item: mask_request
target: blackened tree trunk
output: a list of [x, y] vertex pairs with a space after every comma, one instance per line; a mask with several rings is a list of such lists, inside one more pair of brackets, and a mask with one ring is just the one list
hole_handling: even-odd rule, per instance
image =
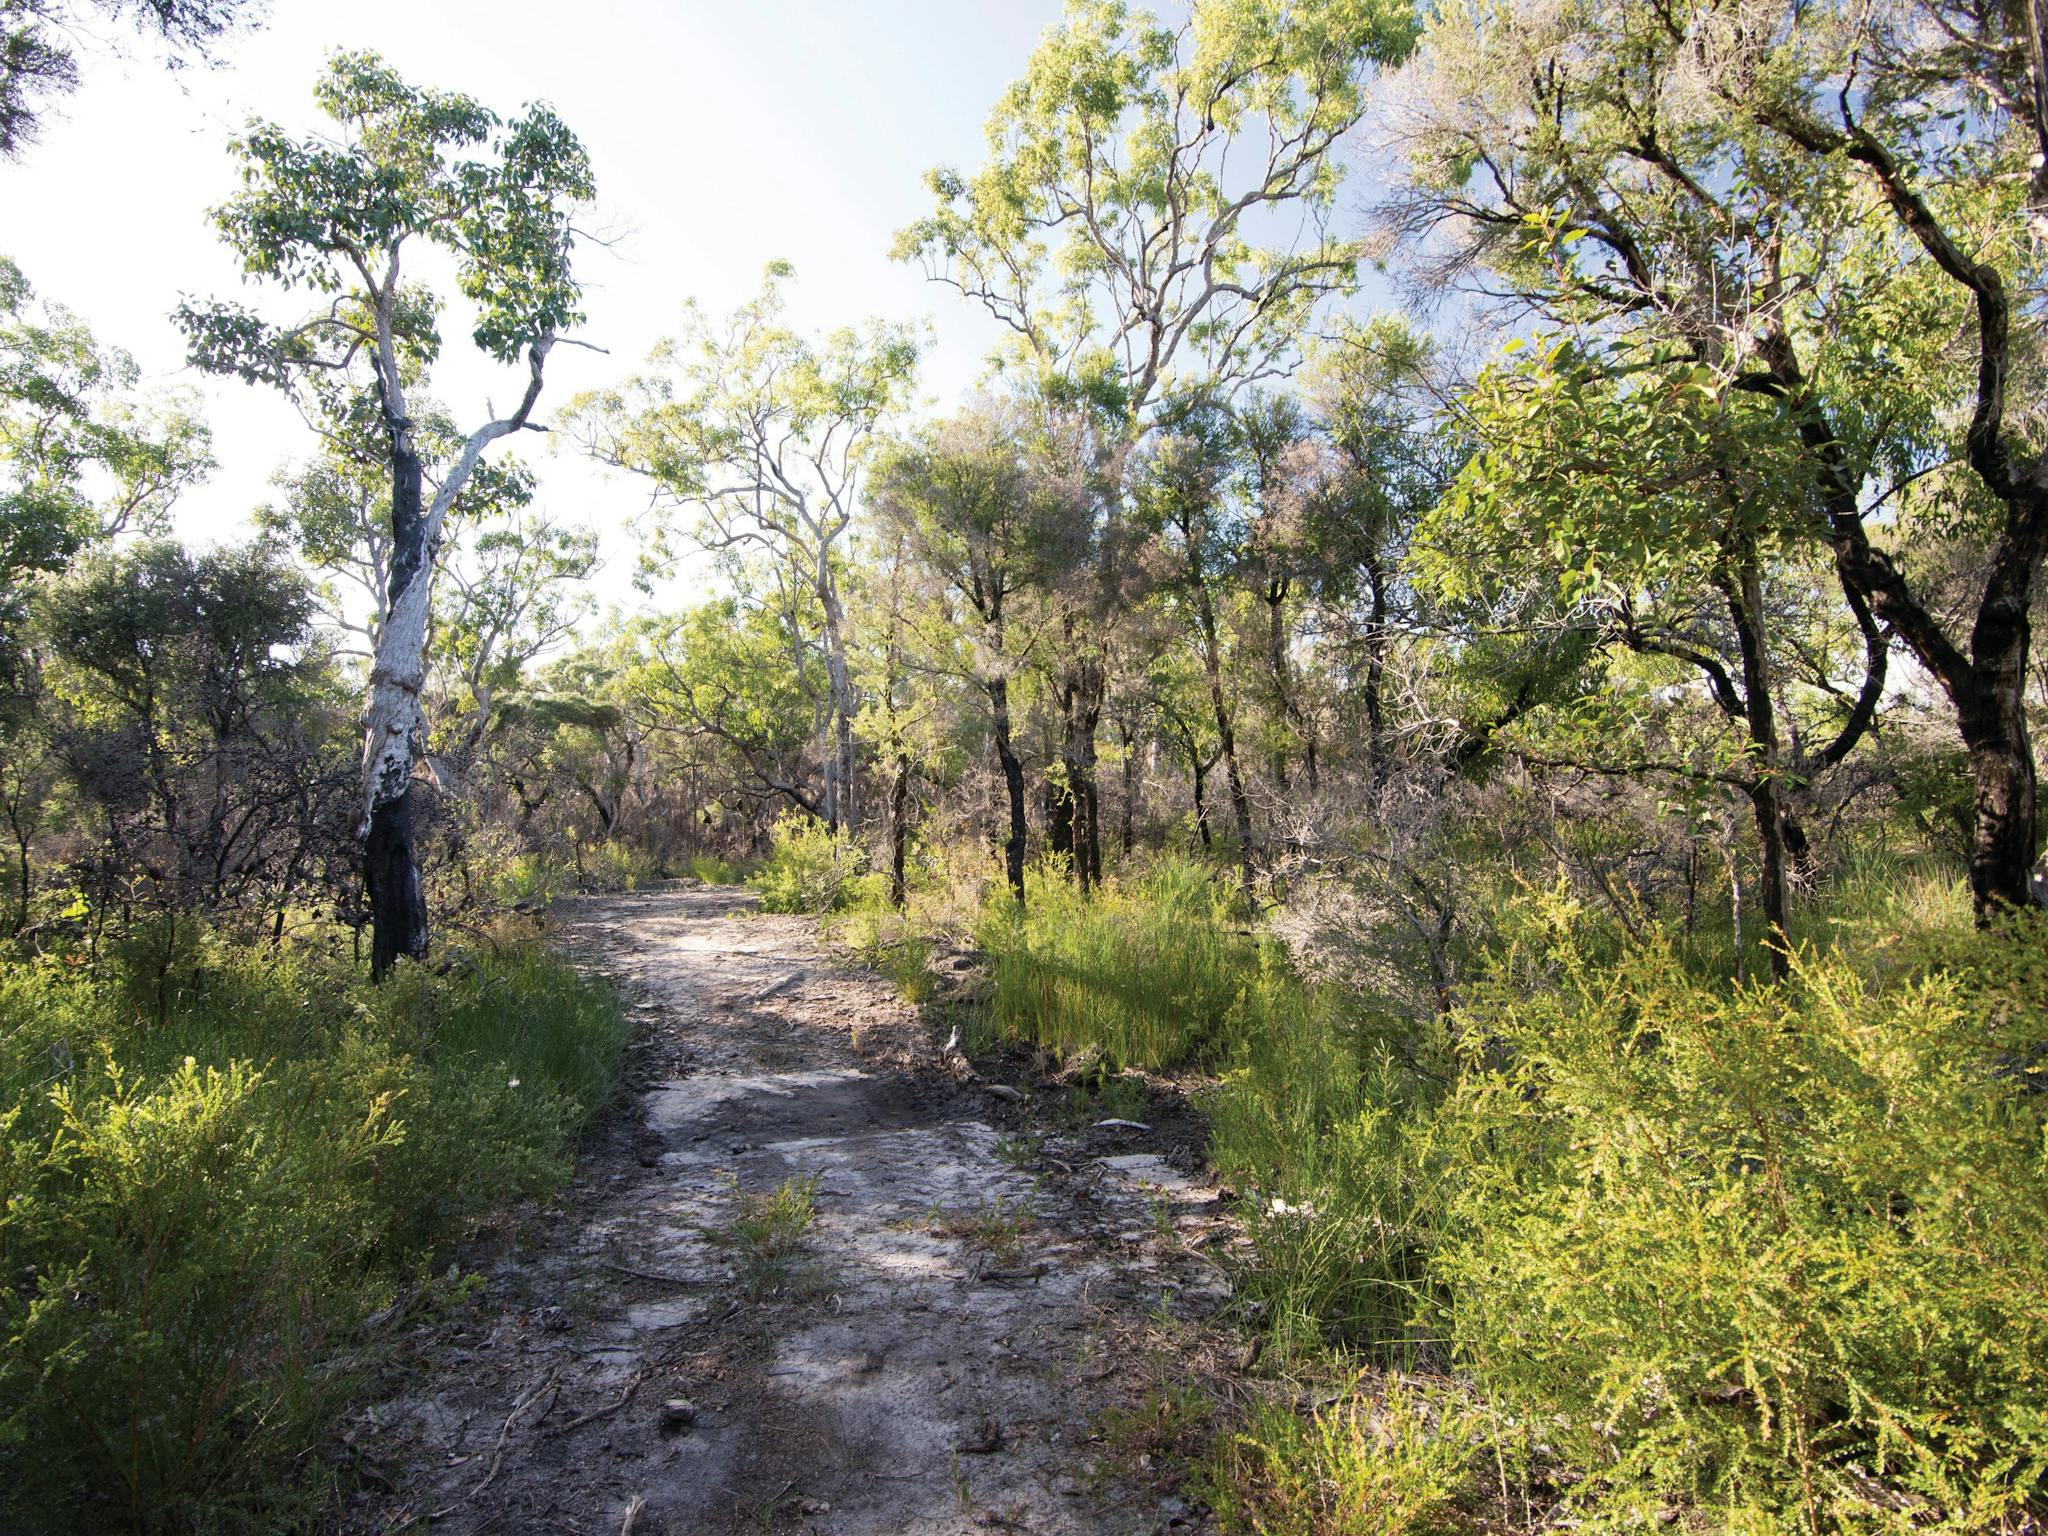
[[1022, 765], [1015, 752], [1011, 737], [1011, 721], [1006, 677], [989, 678], [985, 685], [990, 702], [993, 741], [1005, 784], [1008, 812], [1008, 830], [1004, 846], [1005, 875], [1015, 901], [1021, 906], [1025, 900], [1024, 872], [1027, 847], [1026, 793]]
[[[1285, 622], [1285, 604], [1291, 584], [1286, 576], [1272, 576], [1266, 581], [1263, 594], [1268, 610], [1267, 638], [1268, 662], [1279, 719], [1298, 729], [1300, 723], [1292, 685]], [[1273, 769], [1276, 788], [1284, 795], [1290, 787], [1288, 754], [1284, 743], [1276, 747], [1273, 756]]]
[[896, 756], [890, 803], [890, 903], [901, 910], [907, 903], [907, 839], [912, 765], [909, 753], [899, 752]]
[[1383, 700], [1388, 607], [1385, 575], [1376, 559], [1369, 559], [1364, 566], [1370, 592], [1370, 604], [1366, 641], [1366, 666], [1363, 691], [1369, 738], [1368, 744], [1375, 812], [1390, 780], [1390, 763]]
[[[1754, 385], [1791, 403], [1806, 447], [1832, 471], [1824, 485], [1829, 531], [1839, 571], [1939, 682], [1954, 708], [1975, 783], [1968, 873], [1979, 923], [2032, 901], [2038, 838], [2036, 767], [2023, 713], [2032, 588], [2048, 550], [2048, 460], [2005, 426], [2004, 416], [2011, 361], [2012, 299], [1999, 266], [1966, 250], [1922, 192], [1912, 167], [1851, 116], [1845, 97], [1840, 126], [1781, 104], [1765, 112], [1764, 123], [1814, 155], [1843, 157], [1868, 172], [1900, 227], [1972, 302], [1976, 348], [1975, 397], [1964, 443], [1968, 464], [2004, 510], [1967, 642], [1959, 645], [1914, 594], [1888, 552], [1873, 547], [1867, 535], [1849, 453], [1812, 392], [1790, 338], [1781, 332], [1765, 337], [1760, 352], [1769, 374]], [[2021, 109], [2037, 139], [2048, 133], [2036, 98]]]
[[1789, 973], [1790, 951], [1789, 926], [1790, 900], [1786, 858], [1784, 788], [1770, 672], [1764, 641], [1761, 577], [1753, 551], [1746, 551], [1738, 572], [1723, 578], [1724, 594], [1738, 641], [1742, 668], [1744, 717], [1747, 725], [1750, 780], [1745, 790], [1751, 804], [1759, 841], [1759, 893], [1765, 921], [1765, 944], [1773, 977], [1782, 979]]

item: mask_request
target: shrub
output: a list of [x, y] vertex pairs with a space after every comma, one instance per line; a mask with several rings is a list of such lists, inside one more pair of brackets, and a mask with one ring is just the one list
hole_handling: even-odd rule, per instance
[[1674, 1505], [1712, 1510], [1723, 1529], [1764, 1530], [1985, 1530], [2039, 1498], [2048, 1464], [2048, 1186], [2039, 1067], [2047, 1026], [2039, 923], [1970, 939], [1965, 966], [1873, 984], [1841, 956], [1804, 955], [1786, 988], [1701, 981], [1654, 932], [1609, 967], [1586, 961], [1569, 908], [1554, 907], [1547, 991], [1483, 990], [1462, 1015], [1468, 1070], [1442, 1116], [1445, 1151], [1458, 1177], [1434, 1271], [1449, 1288], [1457, 1349], [1506, 1411], [1542, 1417], [1558, 1454], [1583, 1476], [1569, 1500], [1595, 1529], [1652, 1523]]
[[610, 992], [533, 949], [477, 958], [444, 977], [408, 966], [378, 989], [316, 957], [233, 948], [203, 938], [179, 958], [167, 1012], [157, 1017], [158, 976], [96, 982], [51, 964], [0, 972], [0, 1500], [0, 1527], [10, 1531], [276, 1529], [306, 1512], [322, 1493], [306, 1455], [359, 1384], [361, 1319], [392, 1300], [432, 1248], [510, 1197], [547, 1188], [566, 1172], [573, 1136], [613, 1091], [626, 1033]]
[[779, 818], [773, 830], [770, 852], [746, 883], [761, 894], [761, 908], [771, 913], [814, 914], [838, 910], [872, 895], [878, 876], [863, 874], [865, 855], [845, 832], [834, 833], [815, 819], [792, 813]]

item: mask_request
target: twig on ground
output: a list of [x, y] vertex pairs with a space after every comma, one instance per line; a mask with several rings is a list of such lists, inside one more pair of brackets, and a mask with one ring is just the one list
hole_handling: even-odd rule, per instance
[[499, 1471], [512, 1428], [517, 1420], [555, 1380], [560, 1368], [553, 1366], [537, 1386], [517, 1400], [502, 1425], [489, 1468], [484, 1476], [466, 1496], [464, 1501], [474, 1500], [494, 1481]]
[[587, 1424], [616, 1412], [629, 1401], [645, 1378], [647, 1373], [644, 1369], [634, 1372], [617, 1399], [605, 1405], [581, 1414], [559, 1427], [550, 1431], [550, 1437], [561, 1437]]

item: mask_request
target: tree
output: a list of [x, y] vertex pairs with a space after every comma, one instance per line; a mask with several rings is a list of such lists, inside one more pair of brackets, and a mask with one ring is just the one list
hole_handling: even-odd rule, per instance
[[527, 666], [570, 634], [590, 615], [595, 604], [585, 585], [598, 563], [596, 533], [562, 526], [545, 514], [529, 514], [510, 524], [469, 528], [445, 563], [453, 599], [433, 638], [431, 653], [461, 691], [462, 701], [448, 722], [457, 737], [444, 748], [458, 775], [466, 773], [496, 721], [496, 704], [503, 693], [516, 688]]
[[[423, 958], [430, 934], [413, 839], [412, 779], [427, 729], [421, 703], [432, 580], [447, 516], [493, 442], [529, 427], [550, 352], [579, 317], [579, 287], [572, 273], [573, 212], [595, 192], [583, 146], [548, 108], [534, 105], [509, 123], [467, 96], [411, 87], [372, 54], [338, 54], [315, 92], [341, 136], [294, 138], [278, 126], [257, 122], [234, 144], [244, 170], [244, 190], [216, 212], [219, 230], [253, 276], [330, 296], [325, 308], [299, 324], [279, 327], [236, 305], [187, 303], [178, 311], [197, 366], [284, 389], [308, 404], [308, 417], [382, 432], [391, 478], [388, 608], [370, 673], [360, 827], [373, 923], [373, 972], [381, 978], [400, 957]], [[526, 379], [513, 409], [469, 431], [428, 499], [420, 424], [408, 397], [439, 353], [438, 298], [406, 277], [406, 260], [423, 247], [438, 247], [456, 261], [459, 289], [475, 310], [472, 341], [491, 360], [524, 364]]]
[[138, 370], [127, 354], [100, 345], [82, 323], [62, 308], [38, 303], [18, 267], [0, 256], [0, 692], [10, 687], [34, 576], [61, 570], [82, 550], [126, 532], [162, 533], [174, 504], [211, 470], [210, 438], [187, 398], [151, 400], [137, 394]]
[[[2034, 761], [2023, 710], [2031, 591], [2048, 544], [2048, 466], [2008, 410], [2008, 386], [2031, 341], [2015, 327], [2015, 299], [2038, 283], [2040, 247], [2024, 239], [2030, 206], [2039, 215], [2042, 81], [2031, 11], [1901, 1], [1870, 7], [1820, 6], [1750, 14], [1707, 3], [1563, 11], [1500, 1], [1433, 19], [1411, 96], [1416, 195], [1397, 210], [1399, 229], [1450, 235], [1441, 271], [1456, 275], [1480, 266], [1556, 327], [1594, 327], [1665, 345], [1655, 367], [1712, 370], [1719, 388], [1753, 394], [1776, 408], [1779, 434], [1799, 446], [1812, 491], [1803, 535], [1827, 547], [1850, 606], [1862, 605], [1912, 653], [1950, 700], [1976, 783], [1969, 877], [1980, 916], [2025, 901], [2038, 838]], [[1919, 521], [1970, 525], [1983, 541], [1982, 579], [1960, 625], [1930, 609], [1907, 532]]]
[[[1161, 397], [1202, 387], [1220, 393], [1282, 370], [1317, 302], [1352, 287], [1362, 247], [1330, 231], [1343, 167], [1334, 150], [1365, 112], [1376, 69], [1407, 54], [1416, 28], [1410, 8], [1377, 0], [1198, 0], [1177, 28], [1111, 0], [1069, 0], [1063, 23], [1049, 32], [988, 120], [989, 164], [971, 177], [940, 169], [927, 176], [938, 207], [899, 233], [895, 252], [994, 315], [1008, 334], [996, 361], [1057, 406], [1086, 405], [1096, 418], [1093, 459], [1104, 495], [1095, 515], [1105, 525], [1120, 517], [1116, 474]], [[1124, 601], [1116, 530], [1104, 529], [1094, 609], [1077, 623], [1057, 680], [1065, 734], [1055, 816], [1081, 826], [1075, 865], [1084, 878], [1101, 863], [1094, 837], [1094, 734], [1108, 684], [1102, 641]]]
[[220, 39], [257, 22], [265, 0], [0, 0], [0, 159], [17, 159], [38, 134], [44, 100], [74, 90], [79, 78], [70, 33], [87, 17], [95, 14], [132, 22], [163, 45], [169, 65], [176, 69], [190, 59], [206, 59]]
[[[392, 596], [389, 450], [377, 423], [322, 420], [320, 451], [312, 458], [273, 477], [281, 499], [258, 508], [253, 519], [262, 535], [329, 579], [319, 586], [328, 624], [340, 635], [354, 637], [343, 649], [367, 656], [374, 654]], [[449, 505], [445, 527], [446, 541], [458, 544], [469, 525], [490, 525], [522, 511], [532, 502], [533, 474], [517, 458], [482, 459]], [[462, 441], [448, 415], [432, 402], [412, 401], [424, 483], [438, 485], [461, 452]]]
[[[1489, 587], [1522, 587], [1559, 629], [1577, 629], [1602, 645], [1677, 664], [1693, 677], [1684, 702], [1700, 697], [1733, 733], [1733, 744], [1697, 752], [1643, 750], [1632, 721], [1646, 701], [1608, 676], [1581, 709], [1577, 760], [1606, 773], [1666, 776], [1730, 786], [1750, 802], [1760, 853], [1761, 901], [1773, 971], [1789, 973], [1790, 863], [1807, 849], [1793, 803], [1818, 775], [1843, 761], [1870, 728], [1884, 688], [1887, 650], [1865, 606], [1850, 605], [1862, 633], [1863, 677], [1845, 689], [1822, 614], [1766, 604], [1771, 589], [1810, 590], [1814, 572], [1799, 559], [1812, 546], [1802, 527], [1813, 501], [1807, 456], [1776, 429], [1776, 410], [1749, 394], [1721, 389], [1710, 370], [1634, 372], [1605, 358], [1588, 361], [1560, 342], [1525, 364], [1488, 369], [1466, 398], [1478, 452], [1418, 533], [1417, 563], [1433, 593], [1461, 599]], [[1785, 743], [1784, 720], [1793, 711], [1793, 749]], [[1805, 657], [1824, 658], [1801, 679]]]
[[1212, 399], [1199, 396], [1184, 401], [1162, 422], [1146, 445], [1136, 476], [1136, 499], [1148, 523], [1160, 532], [1177, 569], [1168, 587], [1191, 612], [1220, 755], [1225, 769], [1238, 845], [1237, 852], [1242, 883], [1248, 899], [1254, 892], [1256, 854], [1250, 802], [1237, 750], [1237, 710], [1225, 677], [1224, 637], [1219, 612], [1219, 591], [1234, 575], [1244, 547], [1245, 519], [1231, 486], [1243, 437], [1238, 421]]
[[704, 547], [730, 556], [763, 553], [808, 589], [816, 603], [822, 652], [831, 690], [824, 818], [833, 829], [851, 828], [856, 814], [854, 724], [859, 705], [849, 663], [848, 623], [840, 587], [846, 540], [860, 506], [868, 454], [893, 417], [909, 403], [919, 342], [908, 328], [877, 323], [812, 341], [783, 325], [783, 285], [792, 271], [780, 263], [770, 266], [762, 292], [718, 331], [693, 304], [684, 335], [661, 344], [652, 357], [653, 371], [577, 401], [577, 425], [587, 447], [600, 461], [644, 475], [654, 484], [658, 509], [691, 508], [700, 516], [694, 535]]
[[1017, 412], [991, 405], [954, 418], [893, 447], [876, 468], [874, 501], [884, 526], [906, 542], [909, 554], [963, 618], [973, 679], [987, 697], [991, 738], [1005, 786], [1009, 827], [1004, 842], [1005, 874], [1015, 900], [1023, 902], [1027, 830], [1024, 773], [1012, 739], [1010, 680], [1031, 654], [1047, 611], [1042, 602], [1034, 616], [1018, 613], [1019, 599], [1048, 596], [1047, 575], [1070, 565], [1074, 546], [1085, 543], [1089, 506], [1081, 487], [1029, 451], [1027, 423]]
[[154, 911], [171, 925], [162, 957], [170, 963], [181, 913], [203, 910], [230, 924], [270, 917], [273, 936], [342, 806], [345, 731], [326, 655], [311, 640], [312, 599], [300, 574], [259, 550], [227, 548], [196, 556], [167, 541], [146, 541], [134, 547], [85, 557], [43, 594], [38, 624], [51, 695], [47, 708], [54, 753], [85, 802], [97, 810], [105, 834], [93, 884], [99, 903]]

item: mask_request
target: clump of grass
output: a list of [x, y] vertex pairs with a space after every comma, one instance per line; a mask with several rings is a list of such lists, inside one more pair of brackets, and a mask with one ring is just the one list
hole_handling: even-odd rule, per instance
[[1348, 1395], [1332, 1405], [1304, 1412], [1290, 1405], [1255, 1399], [1239, 1428], [1216, 1446], [1201, 1481], [1225, 1531], [1277, 1536], [1439, 1536], [1474, 1528], [1464, 1509], [1476, 1490], [1480, 1415], [1454, 1397], [1393, 1381], [1372, 1395]]
[[856, 906], [828, 926], [829, 937], [861, 964], [886, 976], [904, 1001], [919, 1006], [931, 999], [937, 984], [929, 968], [932, 945], [905, 915], [884, 904]]
[[929, 1219], [930, 1229], [940, 1235], [967, 1242], [987, 1253], [1001, 1264], [1013, 1264], [1021, 1257], [1023, 1237], [1035, 1227], [1035, 1218], [1029, 1210], [1012, 1204], [999, 1194], [986, 1199], [975, 1208], [946, 1210], [934, 1208]]
[[725, 856], [702, 851], [689, 855], [684, 867], [688, 875], [707, 885], [727, 886], [741, 884], [747, 871], [741, 863]]
[[711, 1235], [733, 1254], [733, 1283], [749, 1301], [759, 1301], [790, 1288], [814, 1218], [818, 1175], [792, 1176], [768, 1192], [739, 1192], [735, 1214], [725, 1227]]
[[886, 884], [884, 876], [867, 871], [867, 852], [844, 831], [835, 833], [816, 819], [792, 813], [776, 821], [768, 854], [747, 877], [747, 884], [760, 893], [762, 910], [773, 913], [820, 914], [875, 901]]
[[312, 952], [242, 949], [207, 939], [180, 954], [173, 988], [146, 965], [92, 979], [49, 964], [0, 973], [0, 1310], [0, 1526], [11, 1531], [277, 1529], [302, 1519], [323, 1493], [305, 1455], [363, 1383], [360, 1321], [408, 1291], [432, 1252], [509, 1199], [554, 1187], [567, 1172], [576, 1134], [613, 1093], [628, 1031], [610, 990], [535, 949], [472, 956], [445, 975], [407, 966], [380, 988]]
[[1022, 910], [1002, 894], [991, 896], [975, 934], [991, 968], [991, 1017], [998, 1032], [1067, 1052], [1098, 1051], [1112, 1070], [1125, 1064], [1155, 1070], [1212, 1064], [1230, 1054], [1258, 1003], [1252, 994], [1262, 973], [1260, 941], [1245, 931], [1233, 897], [1200, 865], [1171, 857], [1134, 876], [1114, 878], [1091, 893], [1042, 870], [1034, 871]]

